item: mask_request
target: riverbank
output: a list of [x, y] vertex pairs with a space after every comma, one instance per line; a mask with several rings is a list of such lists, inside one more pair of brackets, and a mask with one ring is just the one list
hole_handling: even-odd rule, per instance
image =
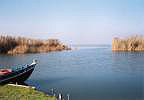
[[48, 96], [42, 92], [40, 92], [36, 90], [33, 88], [27, 88], [15, 86], [5, 85], [4, 86], [0, 86], [0, 100], [56, 100], [56, 97]]
[[7, 54], [18, 54], [33, 53], [38, 53], [51, 52], [56, 51], [71, 50], [71, 48], [70, 48], [66, 45], [62, 43], [57, 39], [40, 40], [39, 40], [21, 37], [4, 36], [0, 36], [0, 53]]

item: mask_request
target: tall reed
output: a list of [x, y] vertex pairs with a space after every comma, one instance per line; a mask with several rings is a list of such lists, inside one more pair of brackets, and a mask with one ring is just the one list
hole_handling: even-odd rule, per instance
[[112, 42], [112, 50], [115, 51], [144, 51], [144, 37], [140, 35], [132, 35], [134, 36], [130, 36], [126, 38], [121, 39], [123, 38], [114, 38]]
[[3, 36], [0, 36], [0, 53], [7, 53], [11, 54], [16, 53], [29, 53], [44, 52], [57, 51], [61, 50], [65, 50], [70, 49], [65, 45], [63, 44], [57, 39], [40, 40], [33, 39], [21, 37]]

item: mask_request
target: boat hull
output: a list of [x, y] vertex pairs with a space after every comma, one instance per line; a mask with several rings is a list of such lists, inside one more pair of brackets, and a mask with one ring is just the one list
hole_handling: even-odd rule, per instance
[[15, 73], [14, 75], [8, 76], [5, 78], [0, 78], [0, 84], [14, 83], [22, 83], [28, 79], [34, 70], [34, 69], [36, 65], [35, 63], [34, 65], [30, 65], [27, 69], [21, 70]]

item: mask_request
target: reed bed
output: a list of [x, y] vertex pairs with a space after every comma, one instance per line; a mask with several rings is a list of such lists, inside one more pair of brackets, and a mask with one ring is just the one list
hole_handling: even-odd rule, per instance
[[132, 35], [134, 36], [130, 36], [125, 38], [114, 38], [112, 42], [112, 50], [115, 51], [144, 51], [144, 37], [140, 35]]
[[0, 36], [0, 53], [10, 54], [29, 53], [33, 53], [46, 52], [57, 51], [68, 50], [71, 48], [67, 48], [69, 47], [63, 44], [57, 39], [40, 40], [33, 39], [21, 37], [4, 36]]

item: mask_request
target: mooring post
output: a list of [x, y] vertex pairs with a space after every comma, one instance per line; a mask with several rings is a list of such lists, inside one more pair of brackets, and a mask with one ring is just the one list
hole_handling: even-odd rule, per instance
[[70, 96], [71, 95], [67, 94], [68, 100], [70, 100]]
[[54, 89], [52, 87], [51, 92], [52, 90], [52, 94], [54, 94]]
[[58, 94], [58, 100], [62, 100], [62, 95], [60, 94]]

